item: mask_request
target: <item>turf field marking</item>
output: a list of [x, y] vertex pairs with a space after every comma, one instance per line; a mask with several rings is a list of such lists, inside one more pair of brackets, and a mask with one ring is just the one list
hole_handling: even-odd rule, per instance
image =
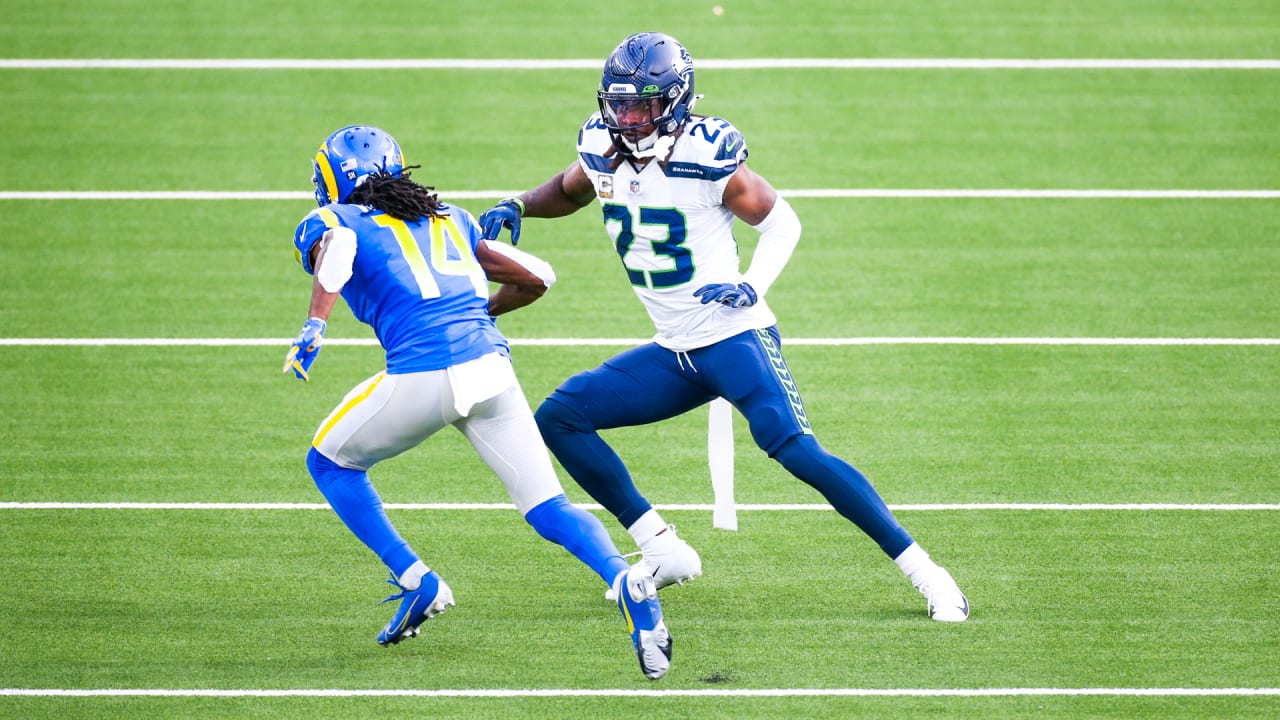
[[[601, 62], [597, 59], [319, 59], [182, 59], [13, 58], [0, 60], [0, 69], [70, 69], [289, 70], [397, 70], [410, 69], [479, 70], [598, 70]], [[1280, 70], [1280, 60], [1264, 59], [1021, 59], [953, 58], [762, 58], [758, 59], [699, 59], [697, 68], [725, 70], [792, 69], [883, 69], [968, 70], [1010, 69], [1017, 70]]]
[[[914, 345], [1056, 345], [1081, 346], [1280, 346], [1280, 338], [1156, 338], [1020, 337], [859, 337], [855, 338], [792, 338], [786, 340], [785, 346]], [[0, 338], [0, 346], [137, 346], [288, 347], [292, 340], [288, 338]], [[510, 344], [518, 346], [635, 346], [650, 342], [650, 338], [509, 338]], [[371, 338], [325, 338], [325, 346], [378, 346], [378, 340]]]
[[979, 688], [975, 689], [889, 688], [814, 688], [708, 689], [455, 689], [430, 690], [410, 689], [183, 689], [146, 688], [142, 689], [56, 689], [0, 688], [0, 696], [47, 697], [145, 696], [150, 697], [327, 697], [523, 698], [538, 697], [716, 697], [952, 697], [1079, 696], [1181, 697], [1196, 696], [1279, 696], [1280, 688]]
[[[985, 511], [994, 510], [1029, 511], [1280, 511], [1280, 504], [1236, 504], [1212, 503], [1190, 504], [1168, 503], [1084, 503], [1068, 504], [1046, 503], [937, 503], [931, 504], [892, 504], [888, 507], [894, 511]], [[245, 503], [223, 502], [0, 502], [0, 510], [240, 510], [248, 511], [303, 510], [330, 510], [328, 503]], [[385, 503], [384, 508], [390, 510], [497, 510], [506, 511], [515, 510], [514, 505], [506, 503]], [[742, 511], [833, 511], [832, 506], [824, 504], [737, 504], [736, 509]], [[713, 511], [713, 504], [655, 504], [653, 508], [663, 511]], [[591, 503], [574, 503], [578, 507], [589, 510], [603, 510], [602, 505]]]
[[[791, 198], [899, 198], [936, 199], [959, 198], [1000, 199], [1280, 199], [1280, 190], [1252, 189], [1216, 190], [1200, 189], [898, 189], [800, 189], [778, 190], [781, 195]], [[314, 193], [295, 191], [0, 191], [0, 200], [179, 200], [183, 201], [258, 200], [282, 201], [297, 200], [314, 200]], [[478, 190], [474, 191], [443, 191], [447, 199], [456, 200], [505, 198], [520, 195], [520, 190]]]

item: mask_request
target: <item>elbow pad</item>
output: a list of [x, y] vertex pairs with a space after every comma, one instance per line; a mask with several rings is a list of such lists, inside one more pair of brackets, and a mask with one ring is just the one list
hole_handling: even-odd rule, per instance
[[546, 288], [550, 289], [556, 280], [555, 274], [551, 265], [545, 261], [531, 254], [506, 244], [494, 241], [483, 240], [488, 248], [493, 251], [515, 261], [531, 273], [540, 278]]
[[316, 272], [316, 276], [321, 286], [326, 292], [335, 293], [341, 291], [352, 275], [357, 246], [356, 236], [353, 230], [343, 225], [327, 231], [328, 239], [320, 265]]
[[751, 285], [762, 297], [780, 274], [788, 261], [797, 244], [801, 234], [801, 224], [798, 217], [787, 201], [779, 195], [772, 209], [762, 222], [753, 227], [761, 233], [749, 267], [742, 279]]

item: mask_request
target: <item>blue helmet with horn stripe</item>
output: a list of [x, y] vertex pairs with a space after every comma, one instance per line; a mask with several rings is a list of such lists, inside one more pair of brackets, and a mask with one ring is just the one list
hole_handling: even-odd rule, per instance
[[314, 159], [313, 166], [313, 182], [317, 201], [320, 206], [345, 202], [355, 188], [367, 175], [382, 171], [397, 175], [404, 170], [405, 164], [400, 146], [391, 135], [376, 127], [365, 125], [351, 125], [343, 128], [331, 134], [321, 146]]

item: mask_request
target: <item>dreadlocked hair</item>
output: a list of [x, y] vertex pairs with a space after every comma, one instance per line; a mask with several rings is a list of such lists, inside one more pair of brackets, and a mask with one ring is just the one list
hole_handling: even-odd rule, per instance
[[398, 173], [379, 171], [369, 174], [351, 193], [345, 202], [373, 207], [405, 222], [413, 222], [425, 217], [436, 218], [441, 216], [439, 210], [441, 203], [431, 187], [420, 185], [410, 179], [410, 170], [422, 166], [408, 166]]

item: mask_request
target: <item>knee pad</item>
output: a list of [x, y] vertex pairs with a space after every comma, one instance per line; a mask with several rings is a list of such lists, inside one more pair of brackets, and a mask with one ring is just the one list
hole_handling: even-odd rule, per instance
[[335, 470], [343, 470], [343, 468], [319, 452], [315, 447], [311, 447], [306, 457], [306, 465], [308, 470], [314, 478], [318, 479], [324, 475]]
[[306, 457], [306, 466], [316, 486], [324, 493], [336, 483], [341, 484], [350, 483], [353, 479], [362, 478], [367, 482], [367, 475], [362, 471], [344, 468], [318, 451], [315, 447], [312, 447]]
[[550, 435], [567, 432], [590, 432], [594, 430], [583, 415], [573, 408], [568, 401], [560, 398], [559, 393], [555, 393], [540, 405], [534, 415], [536, 423], [545, 440]]
[[785, 448], [799, 438], [807, 438], [816, 444], [816, 440], [812, 434], [805, 433], [796, 424], [795, 417], [788, 409], [775, 406], [768, 406], [753, 411], [749, 419], [749, 430], [756, 445], [773, 458], [777, 458]]
[[773, 457], [789, 471], [802, 479], [815, 476], [830, 468], [832, 460], [837, 459], [824, 449], [813, 435], [799, 434], [788, 437], [778, 449]]

